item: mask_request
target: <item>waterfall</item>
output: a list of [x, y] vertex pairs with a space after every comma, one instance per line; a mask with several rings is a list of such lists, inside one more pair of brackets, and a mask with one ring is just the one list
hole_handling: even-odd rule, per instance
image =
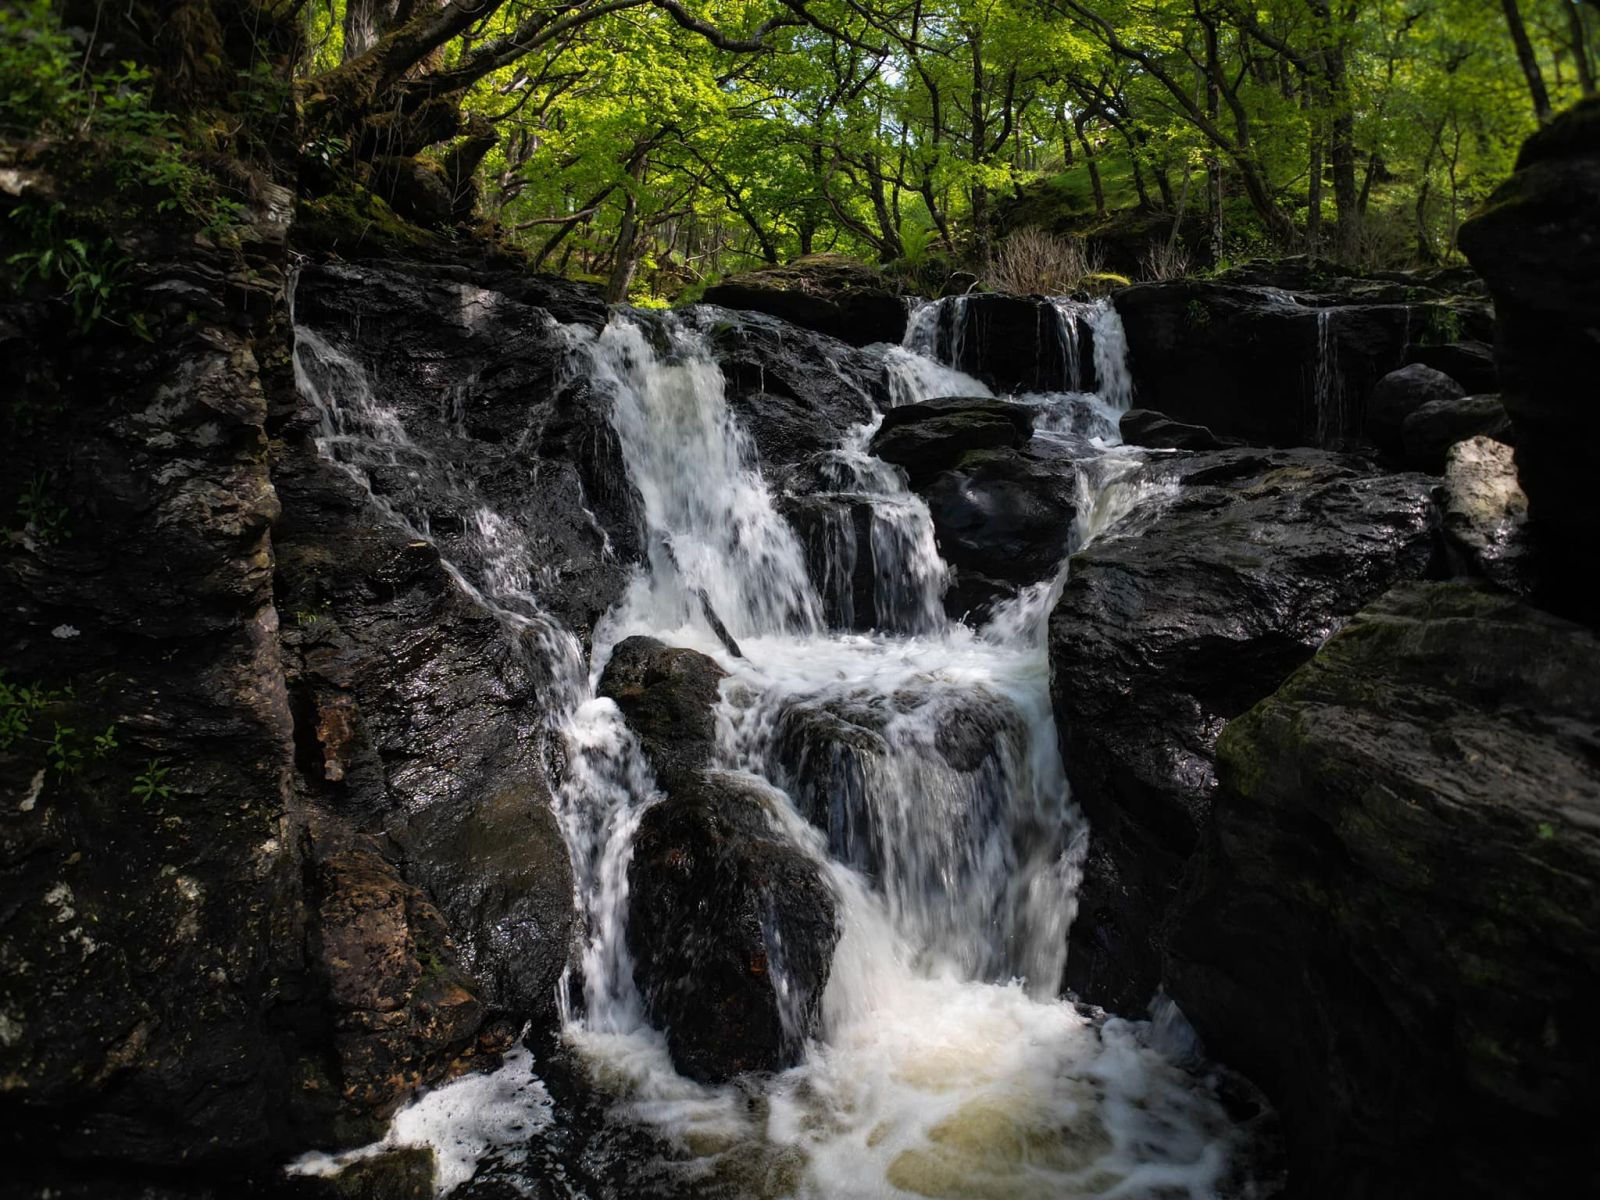
[[1316, 312], [1316, 354], [1312, 385], [1312, 401], [1315, 423], [1315, 444], [1324, 448], [1336, 446], [1345, 439], [1344, 383], [1339, 361], [1338, 342], [1335, 330], [1335, 309], [1323, 308]]
[[[1045, 623], [1065, 574], [1025, 590], [978, 631], [947, 619], [941, 601], [948, 578], [927, 508], [899, 470], [867, 452], [882, 417], [856, 427], [811, 466], [815, 497], [831, 505], [817, 580], [727, 401], [726, 384], [704, 333], [680, 318], [619, 311], [599, 334], [566, 330], [575, 365], [604, 396], [642, 512], [648, 556], [627, 594], [595, 633], [595, 660], [585, 670], [570, 646], [550, 649], [570, 683], [556, 720], [568, 754], [555, 799], [576, 875], [583, 945], [562, 997], [565, 1041], [613, 1103], [612, 1120], [645, 1126], [678, 1148], [682, 1181], [685, 1194], [829, 1197], [1211, 1194], [1227, 1168], [1230, 1123], [1209, 1092], [1152, 1046], [1141, 1025], [1089, 1015], [1057, 998], [1088, 830], [1068, 792], [1051, 709]], [[799, 1065], [775, 1077], [710, 1088], [679, 1077], [635, 990], [625, 936], [633, 832], [658, 793], [637, 741], [594, 685], [611, 645], [634, 632], [708, 652], [728, 671], [718, 711], [718, 769], [742, 775], [769, 797], [774, 830], [814, 862], [834, 894], [841, 930], [815, 1036]], [[1040, 408], [1039, 453], [1060, 447], [1079, 489], [1078, 543], [1105, 535], [1149, 497], [1136, 454], [1118, 448], [1115, 416], [1132, 401], [1119, 320], [1103, 303], [1072, 313], [1092, 330], [1097, 390], [1017, 398]], [[301, 330], [295, 362], [326, 416], [324, 452], [354, 471], [393, 469], [415, 485], [403, 504], [373, 492], [378, 505], [425, 532], [424, 492], [464, 486], [411, 443], [357, 365]], [[914, 311], [903, 345], [880, 350], [891, 406], [991, 392], [956, 369], [962, 300]], [[538, 623], [542, 611], [515, 516], [477, 509], [458, 578], [510, 621]], [[839, 612], [862, 553], [871, 553], [875, 613], [868, 632], [826, 628], [824, 611]], [[734, 659], [708, 627], [707, 606], [734, 633], [745, 654]], [[424, 1139], [448, 1147], [453, 1131], [435, 1121]], [[866, 546], [856, 535], [855, 512], [865, 511]], [[771, 963], [781, 996], [782, 956]]]

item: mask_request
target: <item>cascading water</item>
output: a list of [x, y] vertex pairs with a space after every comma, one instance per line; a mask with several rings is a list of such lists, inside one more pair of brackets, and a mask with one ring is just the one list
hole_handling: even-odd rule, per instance
[[1322, 447], [1334, 447], [1345, 439], [1344, 383], [1339, 361], [1338, 342], [1335, 330], [1335, 310], [1331, 308], [1318, 309], [1316, 316], [1317, 344], [1312, 386], [1312, 403], [1314, 412], [1316, 444]]
[[[948, 621], [940, 601], [947, 581], [926, 507], [899, 471], [866, 452], [877, 421], [858, 427], [815, 465], [815, 487], [832, 501], [869, 510], [875, 608], [868, 633], [823, 627], [830, 575], [854, 573], [839, 549], [816, 582], [727, 405], [724, 380], [704, 337], [682, 319], [619, 312], [600, 335], [574, 335], [576, 357], [612, 403], [612, 419], [642, 510], [650, 561], [595, 637], [595, 660], [558, 716], [571, 761], [556, 800], [575, 866], [583, 921], [582, 998], [564, 994], [566, 1039], [613, 1102], [614, 1119], [644, 1125], [680, 1149], [684, 1195], [831, 1197], [1212, 1196], [1226, 1175], [1233, 1132], [1210, 1091], [1161, 1055], [1139, 1025], [1087, 1015], [1057, 998], [1087, 830], [1068, 796], [1049, 699], [1044, 623], [1063, 580], [1044, 581], [1002, 606], [981, 631]], [[624, 935], [633, 831], [657, 793], [637, 743], [610, 702], [592, 696], [608, 647], [634, 632], [708, 652], [724, 665], [718, 764], [766, 790], [778, 832], [817, 864], [835, 895], [841, 927], [818, 1029], [799, 1065], [776, 1076], [713, 1089], [678, 1076], [635, 991]], [[1102, 534], [1148, 496], [1134, 455], [1117, 448], [1116, 417], [1132, 400], [1118, 321], [1105, 304], [1074, 307], [1070, 319], [1090, 324], [1099, 392], [1035, 396], [1041, 432], [1077, 454], [1077, 544]], [[913, 313], [904, 346], [883, 349], [891, 405], [990, 393], [982, 383], [933, 359], [939, 317], [932, 304]], [[356, 413], [326, 393], [360, 390], [337, 356], [306, 331], [307, 386], [329, 413]], [[496, 604], [533, 592], [523, 577], [486, 565], [460, 577]], [[359, 440], [393, 464], [405, 460], [404, 440], [371, 402]], [[486, 564], [500, 563], [516, 532], [490, 513], [477, 531]], [[707, 608], [738, 638], [744, 657], [727, 655]]]

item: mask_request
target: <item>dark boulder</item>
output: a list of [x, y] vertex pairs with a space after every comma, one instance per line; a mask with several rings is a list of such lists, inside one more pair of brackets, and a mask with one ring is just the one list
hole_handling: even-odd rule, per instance
[[653, 1021], [665, 1031], [673, 1062], [686, 1076], [720, 1082], [744, 1071], [779, 1070], [792, 1064], [815, 1027], [838, 933], [833, 897], [818, 862], [777, 831], [774, 805], [787, 803], [753, 778], [712, 770], [721, 668], [699, 652], [669, 647], [648, 637], [633, 637], [618, 644], [602, 678], [600, 693], [615, 700], [639, 739], [667, 797], [646, 811], [635, 834], [629, 881], [628, 943], [637, 984]]
[[1600, 522], [1600, 496], [1594, 487], [1600, 443], [1600, 408], [1592, 401], [1593, 383], [1600, 373], [1600, 223], [1600, 99], [1589, 98], [1529, 139], [1519, 157], [1516, 172], [1462, 228], [1459, 242], [1494, 294], [1498, 319], [1496, 346], [1503, 402], [1517, 429], [1517, 465], [1542, 555], [1550, 561], [1544, 582], [1548, 601], [1592, 624], [1600, 608], [1590, 582], [1592, 549]]
[[941, 557], [956, 573], [946, 597], [946, 609], [953, 617], [978, 616], [995, 601], [1015, 594], [1022, 588], [1052, 577], [1073, 547], [1077, 484], [1070, 464], [1008, 447], [967, 452], [952, 468], [941, 473], [924, 489]]
[[879, 271], [841, 255], [819, 254], [803, 257], [787, 265], [763, 268], [726, 279], [705, 290], [704, 301], [727, 308], [760, 312], [860, 347], [877, 342], [898, 343], [905, 333], [907, 306], [898, 289]]
[[888, 411], [868, 447], [871, 453], [904, 469], [914, 489], [925, 488], [936, 475], [953, 467], [969, 451], [1019, 447], [1031, 436], [1034, 413], [1028, 406], [999, 400], [951, 398], [899, 406]]
[[1600, 965], [1600, 646], [1591, 633], [1484, 588], [1452, 583], [1401, 586], [1355, 618], [1277, 692], [1228, 726], [1218, 746], [1222, 793], [1172, 923], [1167, 983], [1212, 1053], [1251, 1076], [1273, 1099], [1283, 1120], [1295, 1193], [1316, 1199], [1380, 1195], [1490, 1197], [1595, 1191], [1600, 1173], [1586, 1147], [1588, 1101], [1600, 1062], [1592, 1005]]
[[1406, 464], [1414, 468], [1434, 475], [1442, 472], [1450, 448], [1458, 442], [1481, 435], [1498, 441], [1510, 443], [1514, 440], [1510, 422], [1499, 396], [1490, 394], [1442, 398], [1427, 402], [1407, 415], [1402, 423], [1401, 438]]
[[669, 797], [646, 812], [636, 833], [629, 879], [628, 945], [635, 962], [634, 975], [653, 1021], [664, 1029], [675, 1067], [692, 1078], [719, 1083], [743, 1072], [779, 1070], [794, 1064], [816, 1024], [838, 934], [833, 896], [816, 861], [774, 831], [771, 807], [787, 801], [750, 778], [710, 772], [680, 782]]
[[1421, 337], [1486, 333], [1490, 318], [1481, 302], [1458, 299], [1426, 288], [1387, 283], [1378, 292], [1356, 293], [1337, 280], [1326, 280], [1313, 290], [1192, 281], [1139, 284], [1118, 291], [1113, 299], [1124, 326], [1135, 387], [1141, 404], [1181, 422], [1203, 425], [1220, 436], [1268, 446], [1320, 445], [1334, 447], [1360, 441], [1374, 383], [1406, 362], [1407, 349]]
[[1197, 450], [1214, 450], [1227, 448], [1229, 443], [1216, 437], [1207, 427], [1177, 422], [1162, 413], [1146, 409], [1132, 409], [1121, 416], [1119, 426], [1121, 437], [1126, 444], [1158, 449]]
[[[1368, 405], [1366, 430], [1373, 443], [1387, 453], [1398, 457], [1404, 454], [1404, 426], [1407, 419], [1428, 405], [1459, 400], [1466, 394], [1459, 383], [1435, 369], [1419, 364], [1413, 364], [1391, 372], [1380, 379], [1374, 388]], [[1451, 414], [1454, 410], [1445, 407], [1433, 410], [1437, 413]], [[1420, 430], [1427, 431], [1431, 424], [1426, 419]]]
[[1439, 498], [1445, 544], [1456, 573], [1488, 579], [1511, 592], [1524, 595], [1534, 590], [1536, 561], [1529, 535], [1527, 499], [1518, 482], [1511, 446], [1481, 435], [1455, 444], [1449, 451]]
[[1213, 762], [1215, 740], [1224, 723], [1272, 691], [1354, 612], [1402, 578], [1418, 576], [1429, 566], [1434, 547], [1430, 481], [1420, 475], [1380, 475], [1362, 460], [1323, 452], [1233, 450], [1158, 460], [1144, 468], [1146, 482], [1164, 482], [1174, 490], [1158, 512], [1125, 536], [1105, 535], [1073, 558], [1068, 582], [1050, 620], [1051, 687], [1063, 757], [1073, 794], [1091, 823], [1091, 854], [1070, 939], [1066, 984], [1086, 999], [1122, 1013], [1142, 1011], [1160, 981], [1159, 926], [1208, 815], [1216, 785]]
[[891, 409], [871, 442], [871, 452], [906, 469], [912, 487], [927, 500], [941, 557], [956, 572], [945, 606], [953, 617], [975, 616], [999, 599], [1053, 574], [1071, 547], [1076, 500], [1076, 476], [1070, 459], [1029, 449], [1035, 410], [1027, 405], [998, 400], [951, 398]]
[[660, 785], [671, 791], [682, 780], [693, 780], [713, 762], [717, 732], [715, 712], [719, 697], [720, 682], [727, 674], [710, 658], [694, 650], [670, 647], [650, 637], [632, 636], [617, 644], [603, 673], [598, 694], [613, 700], [642, 744]]
[[1470, 340], [1436, 345], [1418, 345], [1409, 347], [1406, 353], [1406, 365], [1418, 363], [1442, 372], [1456, 381], [1470, 394], [1498, 393], [1499, 385], [1492, 346], [1486, 341]]

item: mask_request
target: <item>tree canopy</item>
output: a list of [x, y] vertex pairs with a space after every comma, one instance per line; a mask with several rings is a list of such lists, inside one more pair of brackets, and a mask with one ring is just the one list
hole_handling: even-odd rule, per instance
[[[1020, 223], [1093, 238], [1136, 212], [1152, 246], [1184, 246], [1209, 263], [1258, 252], [1306, 251], [1373, 266], [1450, 261], [1460, 220], [1509, 169], [1521, 139], [1563, 106], [1594, 90], [1599, 8], [1582, 0], [221, 0], [295, 23], [302, 37], [291, 71], [306, 189], [362, 186], [401, 199], [400, 172], [446, 195], [451, 221], [489, 221], [544, 268], [600, 278], [614, 297], [678, 294], [733, 270], [830, 249], [915, 269], [930, 259], [980, 269]], [[35, 0], [35, 13], [63, 7]]]

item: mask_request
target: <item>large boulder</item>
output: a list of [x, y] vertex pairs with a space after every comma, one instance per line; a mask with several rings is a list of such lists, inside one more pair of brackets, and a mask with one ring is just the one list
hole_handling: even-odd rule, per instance
[[715, 713], [724, 672], [712, 659], [694, 650], [671, 647], [649, 636], [632, 636], [615, 645], [599, 685], [599, 694], [617, 704], [630, 728], [640, 740], [660, 785], [670, 791], [682, 780], [693, 780], [712, 763], [716, 748], [717, 726]]
[[1446, 397], [1429, 401], [1406, 416], [1401, 425], [1401, 441], [1407, 465], [1431, 474], [1443, 472], [1449, 450], [1457, 443], [1480, 435], [1508, 443], [1514, 440], [1510, 422], [1498, 394]]
[[765, 313], [861, 347], [877, 342], [898, 343], [906, 332], [907, 306], [898, 289], [879, 271], [841, 255], [819, 254], [806, 256], [782, 266], [767, 267], [730, 277], [706, 289], [703, 300], [727, 308]]
[[1390, 372], [1377, 382], [1369, 401], [1366, 427], [1371, 440], [1382, 450], [1397, 457], [1404, 454], [1404, 427], [1406, 421], [1429, 405], [1434, 405], [1436, 412], [1452, 412], [1446, 405], [1465, 396], [1465, 391], [1460, 384], [1441, 372], [1421, 364], [1413, 364]]
[[1496, 343], [1502, 396], [1518, 434], [1517, 465], [1542, 553], [1552, 564], [1545, 581], [1552, 604], [1592, 622], [1600, 608], [1589, 580], [1592, 548], [1600, 520], [1600, 497], [1594, 486], [1600, 442], [1600, 407], [1592, 402], [1593, 381], [1600, 375], [1600, 99], [1589, 98], [1529, 139], [1519, 157], [1516, 172], [1461, 229], [1461, 247], [1492, 288], [1498, 320]]
[[1451, 583], [1403, 585], [1356, 617], [1276, 693], [1227, 726], [1218, 747], [1222, 792], [1173, 922], [1167, 985], [1213, 1054], [1250, 1075], [1273, 1098], [1284, 1123], [1294, 1193], [1308, 1197], [1433, 1196], [1489, 1197], [1594, 1192], [1600, 1172], [1586, 1146], [1588, 1101], [1600, 1064], [1600, 1038], [1591, 1011], [1600, 968], [1600, 647], [1591, 633], [1482, 587]]
[[1157, 449], [1194, 450], [1214, 450], [1226, 448], [1228, 443], [1218, 438], [1206, 427], [1174, 421], [1162, 413], [1146, 409], [1132, 409], [1122, 415], [1119, 424], [1120, 434], [1125, 444]]
[[1212, 806], [1215, 789], [1214, 744], [1222, 724], [1271, 692], [1355, 611], [1397, 582], [1427, 569], [1434, 547], [1430, 481], [1419, 475], [1379, 475], [1363, 460], [1323, 452], [1232, 450], [1163, 459], [1144, 467], [1143, 483], [1170, 490], [1157, 515], [1124, 536], [1103, 536], [1076, 556], [1049, 626], [1052, 695], [1064, 761], [1074, 796], [1089, 818], [1092, 842], [1068, 959], [1067, 984], [1081, 996], [1119, 1012], [1141, 1012], [1160, 983], [1159, 927]]
[[1140, 403], [1178, 421], [1206, 426], [1218, 435], [1266, 446], [1342, 445], [1362, 441], [1369, 397], [1378, 379], [1403, 365], [1413, 344], [1487, 332], [1490, 320], [1482, 304], [1426, 288], [1387, 284], [1366, 293], [1352, 292], [1349, 284], [1324, 278], [1313, 288], [1288, 290], [1234, 283], [1187, 281], [1139, 284], [1118, 291], [1113, 298], [1125, 330], [1132, 373]]
[[968, 451], [1020, 447], [1032, 433], [1034, 412], [1029, 407], [1007, 401], [950, 397], [892, 408], [885, 416], [868, 447], [871, 453], [904, 469], [914, 489], [924, 488], [940, 474], [954, 467]]
[[618, 644], [600, 682], [600, 694], [615, 701], [642, 745], [666, 797], [646, 811], [635, 834], [629, 880], [627, 943], [634, 962], [634, 977], [652, 1020], [664, 1030], [673, 1062], [686, 1076], [707, 1081], [723, 1081], [743, 1072], [781, 1069], [795, 1063], [806, 1038], [814, 1033], [838, 932], [832, 895], [819, 862], [777, 831], [777, 811], [785, 800], [753, 778], [710, 769], [716, 750], [716, 709], [723, 672], [709, 657], [645, 637], [632, 637]]
[[675, 1067], [690, 1078], [719, 1083], [743, 1072], [780, 1070], [797, 1063], [806, 1039], [814, 1034], [838, 932], [834, 899], [817, 861], [774, 831], [774, 807], [787, 804], [783, 797], [752, 778], [709, 772], [679, 782], [669, 797], [646, 811], [636, 832], [629, 876], [628, 946], [634, 961], [634, 977], [653, 1021], [664, 1030]]
[[1440, 371], [1458, 382], [1470, 394], [1494, 393], [1499, 390], [1498, 373], [1495, 365], [1493, 347], [1486, 341], [1469, 340], [1459, 342], [1409, 347], [1406, 354], [1406, 365], [1418, 363]]

